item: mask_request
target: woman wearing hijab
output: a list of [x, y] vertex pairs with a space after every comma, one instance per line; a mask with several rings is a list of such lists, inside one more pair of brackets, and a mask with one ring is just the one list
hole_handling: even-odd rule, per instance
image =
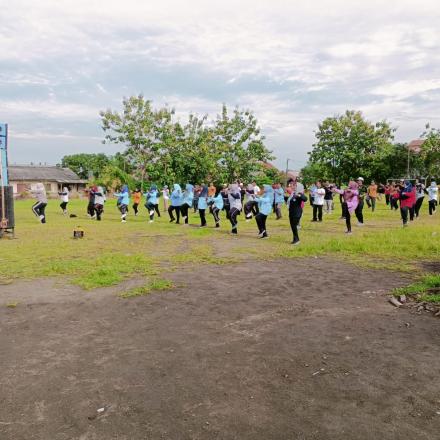
[[284, 189], [281, 184], [282, 183], [278, 183], [275, 185], [274, 192], [274, 210], [276, 215], [276, 219], [278, 220], [282, 218], [282, 207], [284, 203]]
[[202, 187], [198, 200], [198, 209], [200, 217], [201, 223], [200, 227], [204, 227], [207, 225], [205, 212], [208, 207], [208, 188], [206, 185], [202, 185]]
[[239, 184], [235, 183], [230, 185], [228, 192], [228, 199], [230, 208], [229, 215], [229, 219], [231, 223], [232, 227], [231, 232], [233, 234], [238, 234], [238, 222], [237, 217], [240, 213], [242, 209], [241, 194]]
[[94, 208], [95, 208], [96, 217], [97, 221], [101, 221], [102, 214], [104, 210], [105, 196], [103, 188], [100, 186], [98, 186], [96, 191], [94, 201], [95, 199], [95, 204]]
[[156, 212], [159, 218], [160, 216], [160, 212], [158, 206], [158, 199], [160, 195], [156, 185], [152, 184], [150, 190], [145, 193], [146, 201], [145, 206], [149, 212], [149, 218], [150, 218], [149, 222], [152, 223], [154, 220], [154, 213]]
[[191, 184], [187, 183], [184, 190], [183, 194], [181, 210], [182, 215], [185, 224], [188, 224], [189, 220], [189, 209], [193, 206], [194, 192], [194, 186]]
[[67, 215], [67, 207], [69, 200], [69, 191], [67, 187], [63, 187], [62, 191], [58, 193], [60, 197], [61, 203], [60, 202], [60, 207], [62, 210], [64, 215]]
[[408, 214], [410, 210], [413, 206], [413, 187], [409, 180], [405, 180], [403, 186], [402, 184], [399, 192], [400, 208], [401, 216], [404, 227], [408, 226]]
[[97, 190], [97, 186], [95, 185], [91, 187], [90, 187], [88, 191], [88, 202], [87, 213], [92, 219], [96, 218], [95, 208], [95, 193]]
[[255, 199], [258, 204], [258, 208], [259, 212], [255, 217], [259, 232], [258, 237], [261, 238], [267, 238], [268, 236], [266, 228], [266, 224], [267, 216], [271, 213], [273, 205], [274, 197], [274, 191], [271, 185], [265, 184], [263, 187], [263, 192], [261, 195], [257, 195]]
[[128, 186], [124, 184], [120, 193], [115, 193], [114, 195], [118, 198], [117, 202], [117, 206], [121, 213], [121, 222], [125, 223], [128, 210], [129, 202], [129, 193]]
[[344, 190], [334, 188], [333, 191], [341, 195], [342, 195], [342, 207], [343, 217], [345, 218], [347, 230], [346, 231], [347, 235], [352, 233], [351, 222], [351, 217], [355, 212], [358, 206], [359, 200], [358, 184], [354, 181], [350, 181], [348, 187]]
[[[174, 184], [173, 190], [170, 197], [170, 205], [168, 209], [168, 211], [170, 218], [170, 222], [172, 222], [176, 221], [176, 224], [180, 224], [180, 214], [183, 197], [181, 188], [179, 184]], [[173, 212], [174, 210], [176, 214], [176, 218], [174, 217]], [[176, 220], [177, 217], [177, 222]]]
[[220, 211], [224, 208], [224, 200], [221, 192], [220, 190], [216, 197], [212, 197], [210, 199], [209, 197], [208, 202], [212, 202], [211, 209], [211, 211], [215, 221], [215, 227], [218, 228], [220, 227], [220, 219], [219, 215]]
[[40, 182], [35, 185], [35, 189], [30, 191], [37, 200], [37, 201], [32, 207], [32, 211], [42, 224], [46, 223], [45, 209], [47, 205], [47, 197], [45, 189], [44, 184]]
[[432, 181], [430, 185], [427, 190], [428, 196], [429, 215], [432, 215], [436, 213], [436, 207], [438, 203], [438, 189], [437, 185], [435, 181]]
[[292, 245], [298, 245], [300, 242], [298, 231], [298, 227], [303, 213], [303, 208], [306, 201], [307, 203], [307, 198], [304, 194], [304, 188], [302, 184], [298, 184], [296, 181], [292, 181], [291, 186], [290, 185], [291, 190], [289, 196], [287, 200], [287, 204], [289, 212], [289, 219], [291, 228], [293, 235]]
[[132, 195], [133, 199], [133, 204], [132, 206], [136, 217], [138, 214], [138, 207], [141, 201], [142, 193], [140, 188], [136, 188]]

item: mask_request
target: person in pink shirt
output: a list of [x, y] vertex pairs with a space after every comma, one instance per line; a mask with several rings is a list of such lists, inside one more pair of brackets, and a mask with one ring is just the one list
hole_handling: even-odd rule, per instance
[[337, 193], [342, 195], [343, 199], [342, 206], [343, 216], [345, 217], [347, 230], [346, 233], [351, 234], [352, 233], [351, 224], [351, 216], [355, 211], [358, 206], [359, 201], [359, 197], [358, 186], [356, 182], [350, 180], [348, 187], [344, 190], [333, 188], [332, 190]]

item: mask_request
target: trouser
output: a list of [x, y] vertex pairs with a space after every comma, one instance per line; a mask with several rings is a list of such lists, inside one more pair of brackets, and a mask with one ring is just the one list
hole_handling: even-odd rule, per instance
[[256, 216], [258, 213], [259, 212], [258, 207], [258, 203], [255, 201], [249, 201], [245, 204], [244, 209], [246, 219], [248, 219], [252, 218], [252, 215]]
[[282, 217], [282, 203], [275, 203], [274, 205], [275, 209], [276, 219], [281, 219]]
[[199, 213], [201, 222], [201, 226], [206, 226], [207, 222], [206, 221], [205, 209], [200, 209], [200, 208], [198, 209]]
[[182, 216], [184, 219], [184, 223], [187, 224], [189, 223], [189, 216], [188, 214], [190, 206], [186, 203], [181, 206], [181, 212]]
[[385, 194], [385, 201], [387, 206], [391, 205], [390, 204], [390, 194]]
[[329, 200], [324, 200], [325, 204], [325, 207], [326, 213], [329, 213], [333, 211], [333, 200], [331, 199]]
[[169, 203], [169, 199], [168, 198], [164, 198], [163, 200], [164, 210], [165, 212], [168, 211], [169, 205], [168, 207]]
[[240, 210], [236, 208], [231, 208], [229, 212], [229, 219], [231, 223], [232, 227], [231, 231], [233, 234], [237, 234], [238, 230], [238, 225], [237, 216], [240, 215]]
[[193, 208], [193, 212], [196, 213], [198, 209], [198, 196], [196, 199], [196, 196], [193, 200], [193, 204], [192, 206]]
[[266, 236], [267, 234], [266, 229], [266, 225], [267, 215], [265, 215], [260, 212], [255, 216], [255, 218], [259, 232], [259, 235], [262, 236]]
[[64, 211], [66, 211], [67, 205], [69, 203], [64, 201], [60, 203], [60, 208]]
[[429, 203], [429, 215], [431, 215], [436, 211], [437, 201], [435, 200], [430, 200]]
[[398, 199], [394, 197], [391, 197], [390, 200], [390, 204], [391, 210], [397, 210], [398, 208]]
[[224, 204], [224, 208], [223, 208], [225, 211], [226, 215], [226, 219], [229, 219], [230, 217], [230, 207], [229, 202], [228, 204]]
[[414, 220], [415, 212], [415, 205], [414, 205], [409, 208], [409, 213], [410, 221], [413, 221]]
[[125, 220], [125, 219], [127, 215], [128, 205], [124, 204], [119, 204], [118, 207], [121, 213], [121, 218]]
[[400, 208], [401, 216], [402, 220], [404, 225], [406, 225], [408, 221], [408, 214], [409, 208], [407, 207], [402, 207]]
[[94, 208], [96, 213], [97, 221], [101, 221], [101, 217], [103, 212], [103, 205], [99, 204], [96, 204]]
[[154, 214], [155, 212], [159, 215], [157, 216], [160, 217], [160, 212], [158, 206], [158, 204], [148, 203], [144, 205], [145, 206], [149, 212], [149, 216], [150, 220], [154, 220]]
[[138, 203], [134, 203], [133, 206], [132, 205], [135, 215], [139, 214], [138, 213], [138, 208], [139, 204]]
[[364, 201], [362, 200], [360, 200], [355, 212], [356, 217], [359, 223], [363, 224], [364, 223], [363, 212]]
[[[168, 213], [170, 217], [170, 220], [171, 222], [176, 220], [177, 217], [177, 219], [176, 223], [179, 224], [180, 222], [180, 217], [181, 207], [179, 206], [174, 206], [170, 205], [168, 209]], [[173, 212], [174, 210], [176, 214], [176, 218], [174, 217]]]
[[368, 207], [371, 207], [373, 213], [375, 211], [376, 203], [376, 198], [374, 197], [370, 197], [370, 206]]
[[297, 217], [290, 215], [289, 214], [289, 219], [291, 228], [293, 235], [293, 241], [294, 243], [299, 241], [298, 226], [300, 222], [301, 217]]
[[41, 202], [37, 202], [32, 206], [32, 210], [37, 217], [43, 217], [41, 218], [40, 219], [41, 223], [46, 223], [45, 213], [45, 209], [47, 205], [47, 203]]
[[416, 200], [415, 209], [415, 216], [418, 217], [419, 217], [419, 215], [420, 209], [423, 203], [424, 199], [424, 197], [421, 197]]
[[348, 206], [346, 202], [343, 202], [342, 204], [343, 216], [344, 217], [346, 222], [347, 232], [351, 232], [351, 215], [349, 211]]
[[316, 220], [322, 221], [323, 210], [323, 206], [321, 205], [313, 205], [313, 221], [318, 221]]
[[213, 215], [216, 226], [217, 227], [221, 226], [220, 225], [220, 219], [219, 215], [220, 211], [214, 204], [212, 207], [212, 215]]
[[88, 205], [87, 210], [87, 212], [92, 218], [95, 214], [95, 206], [93, 202], [89, 202]]
[[314, 202], [314, 197], [310, 196], [309, 199], [310, 205], [313, 206]]

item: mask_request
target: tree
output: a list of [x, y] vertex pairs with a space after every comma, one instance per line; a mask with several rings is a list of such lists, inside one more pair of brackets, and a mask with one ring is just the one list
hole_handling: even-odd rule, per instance
[[346, 111], [345, 114], [327, 118], [318, 125], [318, 130], [314, 133], [318, 141], [313, 145], [313, 149], [310, 153], [309, 163], [322, 165], [324, 173], [338, 184], [360, 175], [371, 177], [371, 165], [374, 158], [380, 151], [389, 147], [393, 139], [394, 129], [385, 121], [380, 121], [374, 124], [364, 119], [362, 113], [357, 111]]
[[109, 163], [110, 159], [106, 155], [102, 153], [98, 154], [92, 154], [80, 153], [82, 154], [67, 155], [62, 158], [61, 163], [61, 167], [69, 168], [73, 171], [80, 177], [83, 179], [88, 179], [92, 177], [98, 178], [102, 169]]
[[426, 127], [426, 131], [421, 135], [425, 139], [421, 147], [420, 155], [425, 167], [427, 174], [433, 177], [440, 177], [440, 129], [432, 128], [427, 123]]

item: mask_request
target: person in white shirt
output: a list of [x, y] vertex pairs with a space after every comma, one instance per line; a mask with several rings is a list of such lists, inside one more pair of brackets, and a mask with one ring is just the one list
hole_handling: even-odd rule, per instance
[[312, 222], [318, 222], [316, 221], [322, 222], [323, 210], [324, 200], [325, 194], [325, 190], [322, 186], [320, 181], [316, 181], [316, 188], [313, 195], [313, 217]]
[[435, 181], [432, 181], [429, 187], [427, 188], [429, 208], [429, 215], [436, 213], [436, 207], [438, 203], [438, 189], [437, 185]]
[[63, 187], [62, 191], [58, 193], [60, 197], [61, 203], [60, 202], [60, 207], [62, 210], [64, 215], [67, 215], [67, 205], [69, 201], [69, 190], [67, 187]]

